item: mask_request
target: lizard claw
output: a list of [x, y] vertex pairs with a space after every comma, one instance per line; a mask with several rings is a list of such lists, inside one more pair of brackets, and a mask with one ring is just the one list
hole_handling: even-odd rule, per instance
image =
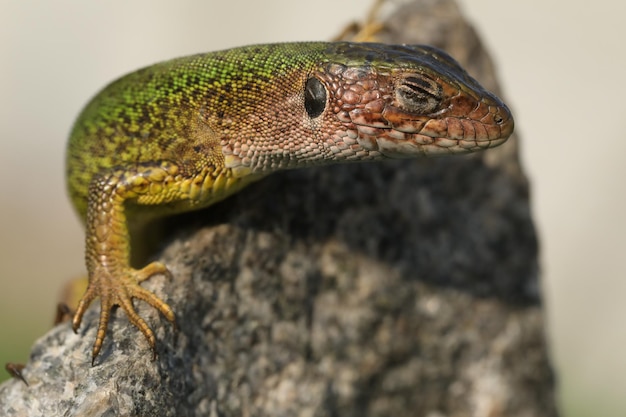
[[106, 335], [112, 307], [119, 306], [124, 310], [130, 322], [140, 330], [147, 340], [153, 352], [153, 359], [156, 359], [156, 340], [153, 332], [145, 321], [136, 311], [132, 301], [133, 298], [142, 300], [161, 312], [169, 322], [175, 323], [175, 316], [172, 308], [153, 293], [141, 287], [139, 283], [157, 274], [163, 274], [171, 278], [171, 274], [165, 265], [159, 262], [154, 262], [139, 270], [128, 267], [107, 269], [103, 267], [98, 268], [91, 276], [89, 286], [79, 303], [77, 310], [73, 318], [73, 329], [76, 333], [81, 323], [82, 318], [88, 307], [96, 297], [100, 297], [101, 310], [97, 334], [92, 353], [92, 366], [101, 349]]

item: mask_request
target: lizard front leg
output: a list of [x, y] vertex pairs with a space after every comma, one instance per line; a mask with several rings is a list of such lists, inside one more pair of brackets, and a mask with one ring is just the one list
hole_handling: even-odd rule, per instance
[[143, 281], [157, 274], [171, 275], [166, 266], [159, 262], [153, 262], [141, 269], [135, 269], [130, 266], [130, 240], [125, 209], [127, 203], [154, 205], [187, 199], [194, 183], [198, 183], [202, 178], [185, 179], [180, 174], [177, 166], [166, 162], [155, 165], [142, 165], [131, 168], [113, 170], [95, 177], [89, 187], [86, 223], [86, 262], [89, 280], [88, 288], [80, 301], [73, 319], [73, 330], [77, 331], [87, 308], [96, 297], [100, 297], [101, 309], [97, 335], [93, 348], [92, 363], [100, 352], [106, 333], [112, 307], [117, 305], [123, 309], [131, 322], [143, 333], [156, 356], [155, 336], [143, 318], [138, 315], [133, 304], [133, 299], [143, 300], [161, 312], [169, 322], [175, 323], [175, 315], [171, 308], [153, 293], [138, 285]]

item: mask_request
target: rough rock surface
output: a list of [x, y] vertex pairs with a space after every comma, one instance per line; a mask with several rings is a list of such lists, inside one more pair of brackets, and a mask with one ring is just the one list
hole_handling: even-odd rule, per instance
[[[408, 416], [555, 416], [554, 381], [547, 352], [538, 281], [537, 243], [528, 203], [528, 184], [519, 166], [515, 137], [504, 146], [475, 156], [342, 166], [286, 172], [269, 177], [215, 207], [168, 222], [177, 226], [159, 255], [170, 267], [176, 279], [154, 278], [144, 284], [171, 305], [177, 314], [178, 331], [140, 302], [139, 311], [157, 333], [159, 357], [155, 362], [142, 335], [117, 311], [95, 367], [89, 363], [97, 323], [98, 305], [90, 310], [78, 335], [73, 334], [68, 323], [56, 327], [36, 343], [24, 374], [30, 387], [15, 379], [0, 386], [0, 416]], [[488, 88], [497, 91], [492, 66], [472, 28], [466, 24], [452, 0], [420, 0], [404, 6], [390, 16], [380, 38], [389, 42], [426, 43], [445, 48]]]

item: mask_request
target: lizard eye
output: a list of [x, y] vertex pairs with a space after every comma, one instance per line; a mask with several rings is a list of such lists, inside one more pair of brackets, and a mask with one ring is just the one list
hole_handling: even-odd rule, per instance
[[324, 111], [326, 104], [327, 93], [325, 88], [321, 81], [314, 77], [310, 77], [307, 81], [305, 85], [304, 99], [305, 99], [304, 103], [306, 111], [310, 118], [316, 118]]
[[411, 76], [404, 79], [396, 88], [396, 98], [405, 109], [415, 113], [426, 114], [434, 112], [440, 105], [442, 98], [442, 93], [441, 88], [435, 81], [428, 78]]

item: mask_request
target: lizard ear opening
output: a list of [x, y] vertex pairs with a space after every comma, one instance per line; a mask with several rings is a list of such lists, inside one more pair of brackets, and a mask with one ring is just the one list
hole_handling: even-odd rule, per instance
[[310, 118], [315, 118], [321, 115], [326, 107], [327, 97], [326, 89], [321, 81], [315, 77], [311, 77], [306, 81], [304, 95], [304, 103], [307, 113]]

